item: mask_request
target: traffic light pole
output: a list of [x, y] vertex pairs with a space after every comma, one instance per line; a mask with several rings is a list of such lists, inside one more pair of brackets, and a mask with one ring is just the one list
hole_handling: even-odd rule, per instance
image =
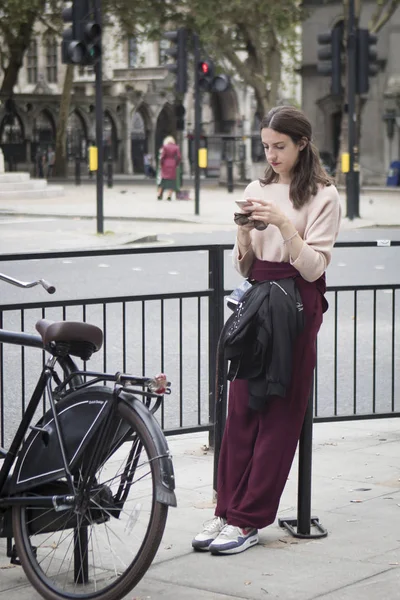
[[[98, 163], [96, 183], [97, 213], [97, 233], [104, 233], [103, 197], [104, 181], [104, 162], [103, 139], [103, 114], [102, 81], [102, 53], [100, 53], [100, 57], [94, 67], [95, 69], [95, 111], [96, 133], [96, 144], [98, 151]], [[95, 0], [94, 10], [96, 22], [101, 25], [101, 0]]]
[[357, 25], [354, 0], [349, 0], [347, 39], [347, 52], [348, 104], [348, 134], [349, 168], [346, 178], [347, 216], [351, 220], [359, 217], [359, 178], [358, 133], [356, 97], [357, 65]]
[[200, 215], [200, 176], [199, 159], [198, 161], [200, 144], [201, 122], [201, 102], [199, 81], [198, 66], [200, 59], [200, 47], [198, 34], [194, 33], [193, 35], [194, 57], [194, 88], [195, 100], [194, 107], [195, 111], [194, 118], [194, 165], [195, 187], [195, 214]]

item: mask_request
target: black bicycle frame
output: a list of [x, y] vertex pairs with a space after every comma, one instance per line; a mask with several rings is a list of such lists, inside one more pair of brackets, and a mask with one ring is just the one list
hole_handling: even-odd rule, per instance
[[[56, 400], [69, 399], [73, 402], [73, 394], [98, 382], [110, 381], [126, 387], [125, 390], [128, 394], [133, 393], [156, 399], [155, 407], [149, 411], [154, 412], [161, 400], [158, 394], [149, 391], [129, 390], [129, 384], [146, 387], [149, 379], [141, 377], [134, 377], [124, 374], [110, 374], [79, 370], [69, 355], [59, 356], [54, 353], [42, 370], [40, 377], [8, 451], [3, 450], [4, 463], [0, 471], [0, 508], [16, 505], [27, 506], [53, 507], [56, 511], [68, 506], [74, 505], [76, 501], [74, 479], [70, 469], [72, 463], [68, 462], [66, 449], [69, 443], [65, 443], [59, 421], [60, 416], [56, 408]], [[43, 395], [47, 389], [51, 414], [54, 425], [53, 438], [58, 444], [61, 456], [61, 464], [56, 471], [49, 472], [52, 478], [57, 473], [56, 479], [66, 476], [67, 482], [66, 494], [32, 495], [18, 494], [19, 482], [15, 484], [9, 476], [14, 465], [18, 468], [18, 456], [20, 450], [30, 445], [25, 438]], [[86, 465], [86, 485], [92, 481], [98, 460], [102, 457], [107, 446], [109, 435], [112, 430], [112, 422], [118, 400], [118, 392], [115, 390], [114, 401], [104, 403], [104, 410], [96, 426], [96, 437]], [[41, 337], [22, 333], [17, 333], [0, 329], [0, 342], [46, 349], [52, 354], [52, 347], [44, 348]], [[50, 483], [54, 479], [41, 480], [42, 474], [33, 476], [38, 480], [29, 489], [35, 489], [36, 485]], [[127, 482], [131, 481], [136, 464], [128, 462]], [[64, 378], [61, 382], [54, 368], [57, 363], [64, 371]], [[45, 426], [41, 428], [39, 424], [30, 428], [49, 436]], [[2, 494], [9, 479], [11, 483], [11, 494], [7, 489], [7, 495]], [[50, 385], [53, 378], [58, 385], [54, 393]], [[119, 489], [119, 500], [123, 505], [124, 498]], [[69, 385], [72, 392], [64, 394]], [[21, 470], [22, 462], [18, 469]], [[86, 381], [87, 376], [90, 380]]]
[[[54, 375], [53, 367], [58, 361], [65, 374], [69, 375], [78, 369], [69, 355], [65, 357], [52, 357], [43, 369], [8, 451], [3, 450], [4, 462], [0, 471], [0, 508], [14, 505], [27, 506], [37, 505], [43, 507], [49, 506], [54, 508], [64, 505], [72, 505], [74, 501], [74, 491], [73, 480], [68, 468], [62, 436], [59, 426], [55, 403], [50, 383]], [[12, 468], [18, 458], [18, 452], [22, 446], [27, 432], [44, 393], [47, 388], [54, 420], [67, 480], [69, 494], [63, 495], [29, 497], [25, 496], [1, 496], [6, 484]], [[37, 347], [44, 350], [43, 342], [40, 336], [4, 330], [0, 330], [0, 343], [13, 344], [21, 346]], [[82, 378], [77, 373], [75, 381], [81, 384]]]

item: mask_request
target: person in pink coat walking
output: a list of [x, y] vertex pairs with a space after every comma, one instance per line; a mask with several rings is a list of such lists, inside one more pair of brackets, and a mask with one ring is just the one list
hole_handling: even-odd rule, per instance
[[158, 200], [162, 200], [164, 190], [167, 190], [167, 200], [172, 201], [172, 192], [176, 191], [176, 184], [177, 168], [181, 160], [181, 155], [180, 150], [173, 137], [168, 135], [164, 140], [162, 148], [160, 160], [161, 170], [161, 181], [158, 190]]

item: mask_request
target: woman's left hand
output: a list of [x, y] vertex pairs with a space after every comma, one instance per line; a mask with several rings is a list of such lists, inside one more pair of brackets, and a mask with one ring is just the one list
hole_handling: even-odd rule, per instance
[[254, 208], [251, 212], [251, 218], [255, 220], [260, 220], [267, 224], [273, 224], [279, 228], [283, 225], [288, 221], [288, 217], [273, 203], [269, 201], [261, 200], [257, 200], [248, 199], [250, 202], [254, 202], [253, 206]]

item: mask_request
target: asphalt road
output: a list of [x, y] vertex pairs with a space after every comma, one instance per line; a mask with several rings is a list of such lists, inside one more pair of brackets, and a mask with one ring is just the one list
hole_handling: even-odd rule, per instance
[[[86, 308], [86, 320], [100, 325], [106, 332], [106, 351], [94, 356], [89, 364], [90, 368], [114, 372], [122, 369], [136, 373], [156, 373], [162, 368], [172, 381], [174, 393], [165, 400], [163, 423], [166, 428], [208, 422], [208, 312], [206, 299], [189, 298], [182, 301], [176, 300], [165, 301], [162, 321], [160, 302], [113, 303], [104, 308], [102, 302]], [[326, 315], [318, 340], [318, 374], [317, 395], [318, 413], [323, 416], [352, 413], [356, 405], [357, 412], [388, 412], [393, 408], [400, 409], [399, 386], [398, 380], [392, 385], [391, 373], [399, 368], [393, 361], [393, 347], [397, 357], [400, 343], [398, 334], [400, 307], [399, 295], [387, 289], [375, 293], [369, 291], [357, 293], [357, 303], [353, 292], [327, 293], [330, 309]], [[187, 233], [161, 234], [159, 243], [165, 245], [165, 253], [77, 258], [40, 259], [0, 264], [0, 270], [22, 280], [43, 277], [56, 285], [57, 293], [50, 297], [41, 289], [21, 290], [1, 283], [2, 304], [68, 300], [168, 293], [193, 292], [208, 289], [208, 255], [206, 249], [177, 253], [167, 252], [171, 245], [231, 243], [233, 239], [232, 231], [212, 231]], [[398, 248], [383, 248], [335, 249], [328, 273], [328, 286], [351, 285], [398, 284]], [[41, 365], [41, 353], [33, 349], [26, 349], [23, 364], [20, 347], [5, 346], [2, 379], [5, 392], [5, 406], [2, 419], [7, 441], [21, 411], [22, 381], [24, 374], [26, 391], [34, 386], [34, 377]], [[3, 329], [34, 331], [34, 323], [43, 315], [41, 309], [29, 309], [22, 312], [15, 310], [3, 313]], [[67, 308], [65, 315], [60, 308], [46, 309], [46, 318], [82, 320], [83, 310], [81, 306]], [[357, 239], [398, 239], [398, 230], [350, 232]], [[233, 288], [241, 279], [231, 267], [231, 251], [225, 252], [225, 289]], [[15, 234], [21, 228], [40, 231], [55, 224], [49, 221], [15, 223]]]

